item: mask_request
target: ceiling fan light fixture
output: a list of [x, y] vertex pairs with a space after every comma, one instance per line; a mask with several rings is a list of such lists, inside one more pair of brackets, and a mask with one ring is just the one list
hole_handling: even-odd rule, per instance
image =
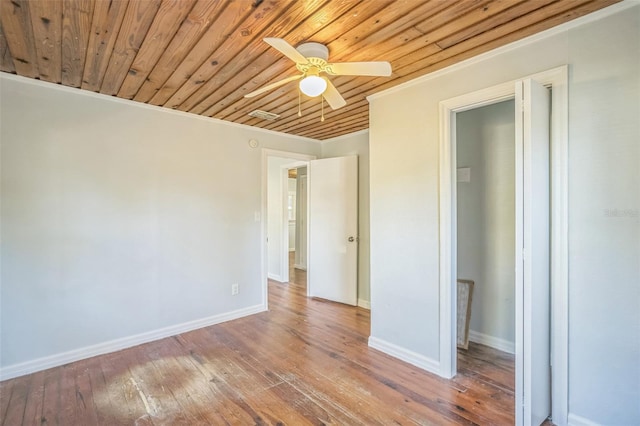
[[245, 98], [251, 98], [280, 87], [292, 81], [298, 81], [298, 97], [299, 102], [298, 115], [301, 116], [300, 99], [303, 94], [314, 99], [322, 95], [322, 105], [326, 102], [334, 111], [346, 105], [345, 100], [331, 81], [327, 76], [356, 76], [387, 77], [392, 75], [391, 63], [384, 61], [354, 62], [328, 62], [329, 52], [328, 47], [320, 43], [312, 42], [304, 43], [295, 48], [282, 38], [268, 37], [263, 40], [296, 64], [296, 68], [301, 74], [291, 76], [267, 85], [244, 95]]
[[300, 90], [306, 95], [310, 97], [316, 97], [323, 94], [327, 88], [327, 81], [323, 78], [317, 75], [308, 75], [300, 81], [299, 86]]

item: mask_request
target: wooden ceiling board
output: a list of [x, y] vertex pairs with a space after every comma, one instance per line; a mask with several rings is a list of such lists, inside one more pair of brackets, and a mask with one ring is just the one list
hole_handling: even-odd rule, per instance
[[[134, 100], [147, 103], [159, 90], [181, 64], [185, 58], [206, 33], [222, 10], [219, 2], [207, 0], [199, 0], [198, 2], [183, 21], [168, 47], [161, 52], [161, 56], [133, 98]], [[149, 49], [158, 49], [158, 45], [151, 45]]]
[[[322, 27], [323, 23], [327, 22], [327, 15], [340, 14], [343, 5], [356, 4], [357, 2], [338, 1], [333, 3], [333, 8], [327, 8], [321, 13], [313, 13], [323, 4], [319, 3], [313, 4], [299, 1], [298, 6], [291, 14], [296, 18], [280, 22], [256, 38], [246, 50], [246, 54], [238, 55], [234, 60], [227, 63], [215, 78], [206, 83], [202, 89], [205, 96], [199, 96], [191, 99], [179, 109], [208, 116], [215, 116], [210, 110], [216, 102], [221, 102], [224, 106], [230, 99], [243, 99], [244, 94], [254, 90], [265, 84], [274, 77], [278, 79], [299, 73], [292, 62], [288, 59], [283, 59], [281, 54], [273, 55], [275, 50], [261, 40], [265, 36], [282, 36], [286, 34], [287, 38], [295, 39], [308, 34], [313, 36], [314, 28]], [[246, 69], [262, 70], [248, 80]], [[252, 84], [248, 89], [242, 88], [249, 80]]]
[[218, 68], [219, 72], [207, 79], [200, 90], [180, 105], [176, 105], [180, 110], [193, 112], [199, 114], [206, 109], [213, 100], [210, 98], [214, 95], [216, 99], [227, 97], [226, 89], [236, 86], [230, 81], [239, 76], [246, 78], [244, 71], [248, 68], [253, 68], [257, 70], [264, 70], [263, 74], [274, 71], [274, 64], [278, 59], [264, 54], [270, 49], [269, 45], [263, 42], [262, 38], [276, 31], [280, 28], [294, 28], [309, 10], [313, 11], [322, 6], [321, 0], [312, 3], [298, 2], [292, 5], [286, 14], [294, 19], [281, 20], [276, 16], [273, 21], [263, 21], [261, 25], [249, 25], [258, 31], [240, 53], [235, 49], [228, 49], [229, 52], [238, 54], [226, 61]]
[[[403, 68], [407, 66], [418, 69], [421, 67], [420, 60], [425, 57], [429, 58], [443, 50], [432, 40], [439, 40], [439, 35], [451, 33], [451, 22], [444, 24], [446, 16], [451, 14], [445, 14], [445, 16], [440, 15], [431, 20], [434, 30], [429, 32], [422, 32], [421, 36], [410, 40], [406, 37], [402, 49], [394, 49], [383, 52], [383, 55], [391, 60], [394, 65], [394, 76], [398, 78], [405, 74], [411, 73], [412, 69]], [[363, 98], [367, 95], [373, 93], [362, 89], [374, 88], [381, 84], [385, 84], [389, 81], [383, 78], [377, 79], [370, 79], [361, 83], [359, 78], [350, 78], [347, 80], [341, 80], [345, 83], [336, 84], [346, 95], [356, 95], [363, 92]], [[490, 9], [487, 4], [476, 4], [476, 10], [481, 9], [483, 12]], [[468, 15], [464, 18], [467, 24], [473, 24]]]
[[444, 50], [456, 44], [483, 33], [484, 32], [531, 12], [556, 0], [538, 0], [535, 2], [525, 0], [518, 2], [505, 0], [503, 1], [496, 1], [481, 8], [479, 8], [468, 14], [465, 18], [469, 23], [463, 30], [448, 27], [447, 32], [451, 35], [445, 34], [440, 36], [437, 43], [438, 47]]
[[62, 4], [58, 2], [44, 2], [31, 2], [29, 5], [31, 9], [31, 16], [34, 39], [38, 41], [35, 44], [40, 79], [54, 83], [61, 83], [62, 51]]
[[[382, 1], [375, 4], [384, 6], [379, 10], [366, 10], [372, 15], [337, 39], [333, 42], [326, 42], [330, 52], [330, 61], [358, 61], [379, 60], [379, 53], [382, 49], [381, 43], [377, 43], [374, 37], [379, 40], [405, 28], [411, 28], [420, 19], [416, 17], [426, 13], [435, 13], [444, 8], [446, 2], [437, 1], [433, 2], [426, 2], [411, 11], [399, 7], [398, 2], [391, 2], [385, 5]], [[243, 96], [245, 92], [231, 94], [229, 98], [235, 102], [231, 105], [228, 100], [219, 103], [218, 107], [224, 107], [223, 109], [212, 107], [204, 111], [205, 115], [212, 116], [220, 119], [244, 123], [242, 117], [233, 113], [243, 110]], [[289, 104], [295, 97], [297, 103], [297, 91], [294, 85], [288, 85], [287, 94], [283, 97], [275, 98], [273, 92], [261, 96], [261, 102], [266, 104], [265, 108], [270, 111]], [[393, 19], [390, 24], [374, 32], [376, 21], [380, 22], [379, 15], [391, 15]], [[345, 40], [351, 40], [353, 53], [347, 57], [340, 57], [341, 46]], [[335, 34], [322, 34], [328, 31], [324, 31], [314, 35], [314, 40], [329, 40], [335, 38]], [[241, 88], [248, 92], [254, 90], [263, 84], [252, 87]], [[291, 62], [285, 59], [284, 64], [291, 70]], [[335, 27], [341, 28], [344, 23], [336, 23]], [[373, 45], [377, 46], [374, 52], [369, 48]], [[368, 32], [363, 31], [362, 27], [369, 28]], [[359, 16], [350, 12], [349, 16]], [[297, 73], [294, 66], [293, 73]], [[192, 112], [200, 113], [196, 109]], [[329, 26], [325, 28], [332, 28], [335, 26]], [[407, 5], [408, 1], [401, 4]]]
[[63, 85], [77, 88], [81, 87], [84, 68], [86, 61], [86, 55], [94, 9], [94, 0], [66, 0], [63, 2], [62, 21], [62, 46], [61, 53], [62, 57], [61, 74], [61, 82]]
[[[368, 128], [369, 106], [365, 97], [611, 5], [620, 0], [187, 0], [0, 0], [0, 71], [10, 73], [242, 124], [318, 139], [327, 139]], [[293, 63], [263, 41], [263, 37], [281, 37], [294, 46], [307, 41], [321, 42], [329, 48], [329, 60], [333, 62], [387, 60], [392, 64], [393, 74], [389, 77], [332, 76], [331, 80], [346, 100], [348, 105], [335, 111], [324, 102], [324, 118], [321, 122], [321, 100], [300, 96], [295, 81], [248, 100], [244, 95], [265, 85], [299, 73]], [[280, 115], [275, 121], [260, 120], [246, 115], [257, 108]]]
[[95, 4], [87, 50], [85, 64], [81, 86], [82, 89], [98, 92], [106, 72], [113, 49], [129, 3], [129, 0], [117, 0], [105, 1], [97, 0]]
[[5, 35], [0, 20], [0, 70], [9, 73], [16, 73], [15, 67], [10, 53]]
[[320, 106], [318, 101], [317, 101], [303, 109], [303, 117], [288, 117], [288, 122], [280, 125], [276, 122], [270, 123], [270, 127], [264, 127], [270, 130], [278, 131], [282, 128], [290, 128], [292, 132], [296, 132], [301, 129], [307, 128], [310, 126], [320, 133], [327, 129], [333, 129], [336, 121], [346, 117], [363, 113], [368, 114], [368, 102], [364, 99], [357, 102], [352, 102], [343, 108], [350, 108], [341, 113], [340, 110], [333, 111], [325, 105], [325, 121], [321, 123], [319, 119], [320, 113]]
[[3, 30], [12, 59], [17, 74], [26, 77], [35, 78], [39, 78], [39, 73], [37, 65], [37, 58], [35, 44], [31, 22], [31, 15], [28, 0], [3, 0], [0, 4], [0, 17], [2, 22]]
[[[507, 22], [489, 31], [483, 32], [480, 36], [468, 39], [442, 51], [434, 42], [421, 49], [411, 46], [410, 53], [400, 57], [393, 56], [391, 61], [394, 66], [394, 72], [391, 79], [381, 78], [369, 78], [362, 82], [357, 82], [361, 77], [354, 78], [344, 83], [339, 83], [339, 79], [332, 79], [346, 99], [353, 99], [387, 89], [425, 74], [423, 70], [435, 71], [449, 65], [477, 55], [486, 51], [546, 29], [553, 25], [557, 21], [565, 22], [567, 9], [573, 7], [571, 19], [592, 12], [594, 6], [600, 6], [602, 2], [595, 2], [587, 0], [572, 0], [571, 2], [565, 1], [557, 1], [532, 11], [533, 15], [529, 14]], [[295, 131], [299, 127], [292, 123], [303, 123], [312, 119], [307, 117], [297, 118], [293, 114], [284, 112], [293, 110], [292, 104], [269, 110], [284, 115], [279, 121], [268, 123], [265, 127], [271, 130], [282, 131], [286, 128], [290, 131]], [[536, 22], [538, 15], [534, 12], [541, 12], [548, 16], [548, 19]], [[419, 40], [423, 44], [432, 39], [430, 33]], [[317, 124], [319, 131], [326, 123]]]
[[148, 31], [151, 26], [161, 4], [160, 0], [146, 0], [142, 1], [131, 1], [126, 12], [112, 52], [106, 72], [99, 91], [104, 94], [113, 95], [117, 94], [121, 85], [126, 77], [131, 66], [143, 42]]
[[[430, 32], [419, 31], [411, 34], [401, 33], [401, 48], [398, 48], [398, 42], [394, 38], [391, 43], [380, 42], [376, 44], [375, 52], [391, 62], [396, 68], [396, 60], [403, 57], [410, 62], [415, 60], [415, 52], [419, 51], [422, 55], [428, 55], [441, 51], [439, 47], [434, 44], [428, 44], [428, 40], [432, 36]], [[487, 1], [468, 1], [464, 0], [447, 8], [441, 7], [447, 2], [438, 2], [441, 8], [431, 8], [429, 21], [431, 26], [435, 28], [442, 28], [453, 16], [479, 8], [485, 10]], [[360, 87], [365, 82], [372, 79], [361, 77], [335, 77], [331, 80], [342, 91]], [[267, 105], [268, 110], [280, 114], [291, 110], [291, 104], [298, 101], [294, 89], [293, 94], [285, 98], [277, 99], [272, 103]], [[351, 58], [355, 61], [376, 59], [356, 54]], [[407, 22], [411, 29], [415, 29], [415, 22]], [[398, 31], [406, 30], [406, 27], [397, 27]], [[373, 34], [378, 37], [384, 30]], [[278, 125], [285, 125], [285, 121], [279, 121]], [[227, 117], [213, 115], [218, 118], [227, 119]], [[366, 96], [362, 94], [358, 97], [363, 100]], [[387, 33], [392, 36], [397, 36], [397, 33]], [[362, 49], [361, 51], [368, 51], [372, 49]], [[242, 122], [242, 118], [238, 118], [238, 122]]]
[[[206, 32], [181, 62], [177, 68], [150, 101], [153, 105], [163, 106], [173, 97], [182, 90], [184, 86], [193, 87], [193, 90], [206, 81], [204, 75], [201, 80], [198, 75], [213, 73], [219, 64], [211, 56], [230, 34], [234, 32], [237, 28], [252, 11], [254, 7], [248, 2], [224, 2], [224, 8]], [[211, 71], [203, 71], [202, 67], [207, 67]], [[192, 79], [195, 72], [196, 78]]]
[[118, 90], [117, 97], [132, 99], [136, 94], [155, 65], [156, 65], [178, 31], [181, 25], [196, 4], [196, 0], [163, 0], [145, 37], [123, 81]]

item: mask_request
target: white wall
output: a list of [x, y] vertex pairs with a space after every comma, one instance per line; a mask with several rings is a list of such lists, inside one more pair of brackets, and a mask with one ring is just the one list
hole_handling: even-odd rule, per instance
[[513, 353], [515, 345], [515, 131], [515, 102], [511, 100], [458, 113], [456, 119], [457, 167], [471, 167], [471, 182], [457, 183], [457, 268], [458, 278], [475, 280], [469, 335], [471, 339]]
[[570, 207], [569, 214], [570, 239], [569, 243], [570, 293], [569, 315], [570, 411], [603, 424], [640, 424], [640, 65], [640, 3], [635, 7], [616, 16], [569, 32], [568, 60], [571, 64], [569, 150]]
[[351, 134], [323, 141], [322, 146], [322, 157], [327, 158], [354, 155], [358, 155], [358, 176], [359, 182], [358, 186], [359, 232], [358, 261], [358, 304], [363, 307], [369, 308], [370, 295], [369, 260], [370, 254], [369, 209], [369, 132], [365, 131]]
[[[255, 213], [261, 211], [261, 150], [249, 148], [248, 139], [258, 139], [264, 148], [319, 154], [320, 145], [314, 141], [220, 122], [26, 79], [0, 74], [1, 102], [1, 264], [1, 365], [4, 372], [30, 369], [50, 362], [68, 360], [69, 350], [75, 356], [87, 355], [87, 349], [126, 339], [197, 320], [214, 320], [264, 309], [261, 261], [261, 224], [255, 221]], [[231, 297], [230, 284], [239, 283], [240, 293]]]
[[639, 145], [640, 135], [640, 5], [627, 3], [612, 7], [594, 16], [602, 16], [613, 10], [619, 12], [576, 27], [565, 25], [567, 29], [525, 45], [488, 55], [483, 58], [370, 99], [371, 269], [372, 338], [438, 366], [439, 358], [438, 151], [439, 141], [439, 101], [450, 98], [566, 64], [570, 65], [569, 96], [569, 233], [570, 278], [569, 287], [569, 408], [572, 421], [585, 420], [603, 424], [640, 424], [640, 229], [639, 215], [640, 205]]

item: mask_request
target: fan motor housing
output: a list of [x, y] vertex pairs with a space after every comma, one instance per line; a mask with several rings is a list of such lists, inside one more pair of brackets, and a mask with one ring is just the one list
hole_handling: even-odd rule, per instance
[[327, 62], [329, 52], [327, 47], [320, 43], [312, 42], [308, 42], [299, 45], [296, 49], [298, 52], [307, 58], [320, 58]]

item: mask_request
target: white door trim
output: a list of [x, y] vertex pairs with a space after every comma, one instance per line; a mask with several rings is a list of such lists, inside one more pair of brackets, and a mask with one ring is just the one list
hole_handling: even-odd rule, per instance
[[275, 157], [291, 159], [294, 161], [307, 161], [316, 159], [318, 157], [314, 155], [262, 148], [262, 174], [261, 207], [261, 211], [260, 215], [261, 225], [262, 245], [261, 250], [261, 263], [263, 290], [262, 293], [262, 302], [265, 308], [268, 309], [268, 244], [267, 240], [268, 236], [268, 210], [267, 206], [268, 198], [267, 192], [268, 182], [268, 157]]
[[[562, 426], [567, 425], [568, 407], [568, 66], [564, 66], [522, 78], [531, 78], [552, 88], [551, 143], [551, 243], [551, 360], [553, 372], [552, 377], [552, 418], [555, 424]], [[456, 183], [455, 113], [494, 103], [514, 97], [516, 80], [440, 102], [440, 181], [439, 185], [440, 203], [440, 239], [439, 244], [440, 266], [440, 375], [449, 378], [456, 374], [456, 308], [455, 304], [456, 262]]]
[[[308, 213], [307, 174], [300, 176], [298, 174], [296, 196], [298, 205], [296, 215], [298, 219], [304, 214], [304, 228], [299, 223], [299, 219], [296, 223], [296, 247], [294, 268], [306, 271], [307, 267], [308, 230]], [[303, 193], [301, 189], [304, 185], [304, 202], [300, 200]], [[304, 238], [300, 236], [302, 229], [304, 229]], [[304, 209], [299, 207], [304, 206]]]
[[455, 113], [480, 107], [512, 98], [515, 94], [515, 82], [509, 82], [501, 85], [440, 102], [440, 182], [439, 186], [440, 228], [439, 254], [440, 264], [440, 375], [447, 378], [454, 377], [457, 371], [456, 360], [456, 328], [457, 308], [454, 296], [456, 289], [451, 283], [456, 283], [457, 275], [456, 255], [457, 251], [457, 229], [456, 220], [457, 216], [456, 159], [456, 117]]
[[281, 256], [281, 274], [280, 274], [282, 282], [289, 282], [289, 230], [288, 207], [288, 194], [289, 190], [288, 185], [288, 171], [293, 168], [308, 166], [308, 161], [296, 161], [291, 163], [281, 166], [281, 185], [282, 197], [281, 201], [282, 205], [282, 243], [280, 258]]

